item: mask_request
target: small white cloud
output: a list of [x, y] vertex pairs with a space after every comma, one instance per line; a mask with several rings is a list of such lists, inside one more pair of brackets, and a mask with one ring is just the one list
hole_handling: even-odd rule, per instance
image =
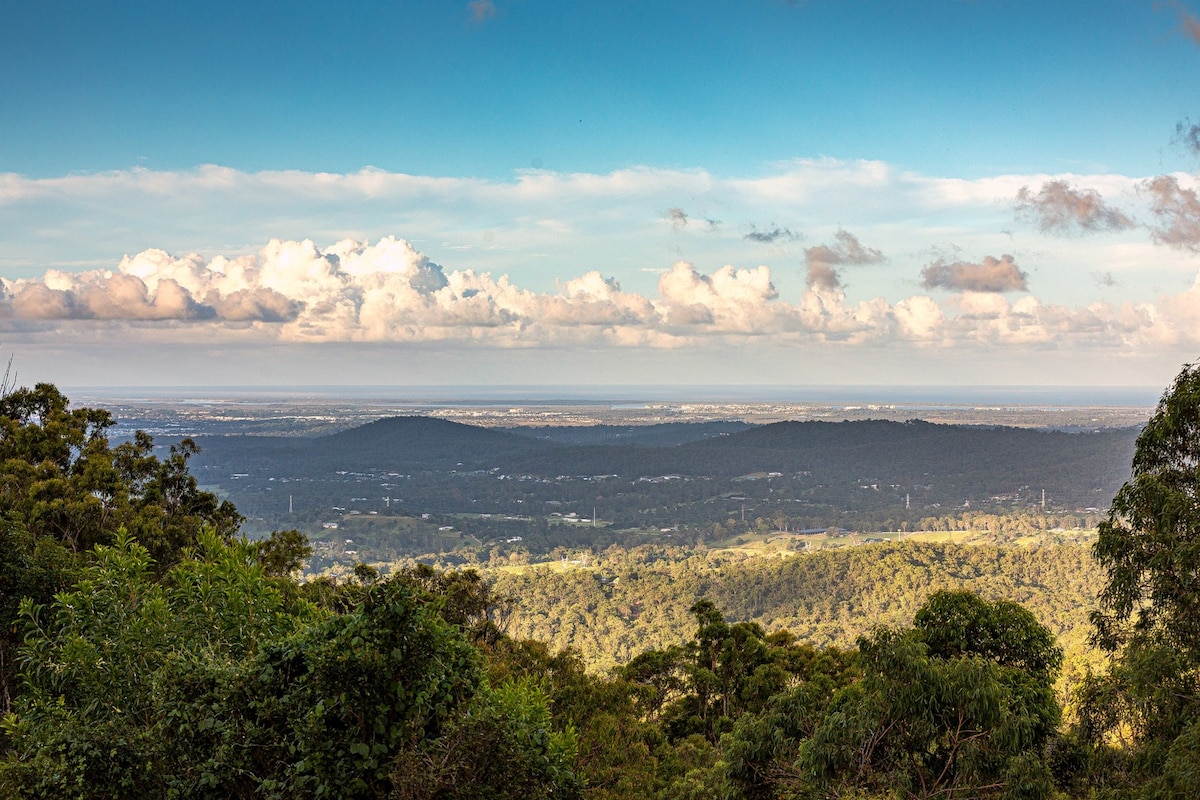
[[658, 281], [659, 300], [654, 304], [667, 326], [701, 326], [720, 333], [755, 333], [773, 329], [779, 319], [772, 302], [779, 296], [772, 282], [769, 268], [762, 266], [752, 269], [737, 269], [727, 264], [710, 275], [700, 274], [689, 262], [678, 262]]
[[1033, 220], [1043, 232], [1067, 233], [1077, 231], [1127, 230], [1135, 226], [1134, 221], [1120, 211], [1106, 204], [1099, 193], [1092, 189], [1077, 189], [1065, 180], [1046, 181], [1035, 195], [1024, 185], [1018, 192], [1015, 207], [1018, 215]]
[[922, 285], [928, 289], [938, 288], [968, 292], [1002, 292], [1027, 290], [1027, 276], [1017, 265], [1011, 255], [1005, 254], [998, 259], [988, 255], [979, 263], [936, 261], [922, 269]]
[[934, 341], [943, 337], [946, 317], [942, 309], [933, 298], [926, 296], [915, 296], [898, 302], [893, 311], [901, 338], [919, 341]]
[[475, 24], [481, 24], [495, 18], [497, 14], [497, 10], [493, 0], [471, 0], [467, 4], [467, 8], [470, 21]]
[[834, 290], [840, 288], [842, 283], [839, 266], [877, 263], [883, 260], [883, 254], [878, 250], [863, 246], [854, 235], [840, 228], [835, 235], [835, 243], [831, 245], [819, 245], [805, 249], [807, 269], [806, 285], [811, 288]]
[[1175, 176], [1165, 175], [1148, 180], [1143, 186], [1152, 199], [1151, 210], [1159, 224], [1151, 229], [1154, 240], [1159, 243], [1190, 251], [1200, 251], [1200, 198], [1194, 189], [1182, 187]]

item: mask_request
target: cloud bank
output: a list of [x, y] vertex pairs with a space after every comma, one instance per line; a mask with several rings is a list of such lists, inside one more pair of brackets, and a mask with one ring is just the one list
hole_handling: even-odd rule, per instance
[[[426, 363], [425, 381], [456, 373], [506, 381], [534, 374], [569, 381], [586, 362], [619, 376], [641, 363], [645, 381], [713, 374], [733, 379], [862, 380], [862, 376], [954, 380], [987, 363], [979, 379], [1023, 382], [1031, 353], [1056, 365], [1043, 373], [1052, 381], [1075, 369], [1079, 380], [1126, 380], [1131, 372], [1193, 358], [1200, 349], [1200, 289], [1196, 285], [1200, 216], [1196, 176], [1004, 175], [967, 179], [924, 176], [877, 161], [786, 161], [752, 177], [724, 177], [704, 170], [633, 168], [601, 174], [522, 170], [510, 180], [410, 175], [369, 169], [343, 174], [284, 171], [249, 173], [215, 166], [180, 172], [136, 170], [45, 178], [0, 175], [0, 339], [24, 364], [43, 363], [56, 375], [72, 358], [94, 381], [110, 381], [79, 354], [106, 348], [128, 362], [129, 381], [163, 381], [180, 369], [164, 352], [188, 352], [219, 377], [254, 351], [260, 360], [240, 378], [254, 383], [282, 373], [270, 353], [289, 352], [301, 381], [313, 359], [351, 381], [410, 380], [402, 364]], [[1022, 186], [1034, 213], [1059, 223], [1009, 228]]]
[[682, 260], [662, 273], [654, 296], [623, 290], [618, 281], [593, 270], [560, 283], [554, 292], [538, 292], [516, 286], [508, 277], [468, 269], [448, 271], [402, 239], [388, 236], [372, 244], [348, 239], [321, 248], [312, 241], [272, 240], [257, 253], [205, 258], [153, 249], [123, 258], [113, 269], [71, 273], [50, 269], [39, 279], [0, 279], [0, 323], [11, 332], [53, 323], [61, 335], [93, 336], [98, 324], [108, 332], [151, 341], [167, 335], [249, 342], [448, 342], [498, 348], [561, 345], [674, 348], [766, 337], [774, 344], [802, 346], [819, 342], [887, 345], [903, 341], [925, 347], [1031, 345], [1147, 346], [1200, 343], [1200, 275], [1187, 290], [1152, 303], [1057, 305], [1029, 296], [1010, 302], [1002, 293], [1027, 290], [1027, 277], [1011, 255], [984, 258], [979, 263], [934, 261], [920, 273], [923, 287], [954, 293], [940, 300], [922, 293], [892, 301], [880, 296], [851, 303], [841, 288], [837, 269], [885, 260], [884, 253], [864, 245], [850, 232], [840, 230], [830, 243], [807, 248], [808, 287], [790, 301], [777, 290], [769, 267], [738, 268], [727, 264], [707, 273]]
[[[699, 170], [636, 167], [600, 174], [525, 170], [507, 180], [412, 175], [367, 169], [345, 174], [292, 171], [244, 172], [214, 165], [178, 172], [136, 170], [39, 178], [0, 173], [0, 276], [30, 278], [52, 267], [66, 272], [113, 268], [114, 254], [133, 253], [158, 243], [175, 252], [248, 253], [270, 240], [375, 241], [401, 230], [407, 241], [434, 260], [519, 279], [524, 287], [544, 290], [571, 276], [595, 271], [618, 277], [624, 287], [650, 296], [656, 288], [647, 276], [680, 259], [716, 267], [771, 257], [776, 289], [792, 300], [809, 284], [842, 285], [859, 301], [867, 291], [895, 296], [909, 290], [929, 252], [1011, 253], [1031, 270], [1053, 262], [1054, 270], [1039, 273], [1039, 292], [1055, 302], [1082, 303], [1085, 276], [1100, 264], [1123, 281], [1133, 299], [1152, 301], [1151, 286], [1182, 285], [1194, 271], [1187, 248], [1158, 246], [1177, 234], [1155, 216], [1144, 178], [1108, 175], [1002, 175], [969, 180], [919, 175], [881, 162], [816, 159], [775, 163], [762, 176], [730, 177]], [[1056, 210], [1066, 232], [1087, 233], [1107, 225], [1118, 229], [1066, 242], [1037, 229], [1009, 231], [1014, 200], [1023, 186], [1044, 216]], [[1115, 212], [1134, 219], [1134, 211], [1164, 231], [1160, 243], [1143, 224], [1128, 230], [1105, 202], [1087, 204], [1091, 198], [1121, 197], [1132, 210]], [[890, 259], [859, 262], [837, 235], [846, 228]], [[1182, 192], [1199, 188], [1191, 175], [1172, 176]], [[800, 258], [802, 270], [789, 269]]]

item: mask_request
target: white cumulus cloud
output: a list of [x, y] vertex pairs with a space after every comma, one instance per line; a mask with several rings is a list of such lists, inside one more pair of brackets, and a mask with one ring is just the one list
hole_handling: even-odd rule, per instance
[[[484, 270], [443, 268], [407, 240], [389, 235], [371, 243], [347, 238], [322, 247], [312, 240], [271, 240], [257, 252], [205, 257], [149, 249], [123, 259], [113, 268], [80, 271], [48, 270], [39, 278], [0, 279], [0, 334], [54, 329], [58, 337], [95, 337], [100, 330], [111, 341], [183, 341], [406, 344], [437, 343], [500, 348], [573, 347], [676, 348], [755, 341], [789, 349], [850, 344], [875, 347], [909, 343], [923, 348], [1022, 347], [1052, 348], [1097, 347], [1125, 353], [1142, 348], [1200, 346], [1200, 275], [1188, 289], [1147, 302], [1062, 304], [1027, 294], [1013, 301], [1004, 292], [1025, 289], [1025, 276], [1011, 256], [987, 257], [977, 264], [936, 262], [925, 270], [925, 286], [952, 291], [940, 299], [923, 294], [849, 299], [839, 280], [814, 280], [792, 301], [780, 293], [770, 266], [740, 267], [728, 264], [706, 271], [680, 260], [661, 274], [654, 294], [626, 290], [616, 278], [593, 269], [561, 281], [550, 291], [536, 291]], [[806, 262], [834, 269], [879, 263], [884, 256], [843, 230], [829, 244], [808, 248]]]

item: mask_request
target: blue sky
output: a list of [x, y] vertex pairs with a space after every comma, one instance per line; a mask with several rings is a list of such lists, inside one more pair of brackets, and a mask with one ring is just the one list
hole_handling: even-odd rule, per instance
[[999, 172], [1084, 170], [1144, 173], [1161, 168], [1165, 133], [1191, 109], [1197, 54], [1180, 27], [1178, 9], [1141, 2], [805, 2], [564, 3], [497, 0], [475, 23], [465, 2], [335, 4], [327, 2], [231, 3], [37, 3], [5, 12], [2, 98], [8, 120], [0, 140], [8, 170], [37, 178], [112, 168], [185, 169], [210, 162], [245, 170], [284, 169], [347, 172], [369, 165], [390, 171], [503, 178], [529, 167], [601, 173], [640, 164], [752, 175], [771, 162], [822, 155], [883, 160], [906, 169], [973, 177]]
[[297, 383], [830, 383], [1163, 384], [1200, 350], [1200, 204], [1196, 195], [1200, 153], [1200, 13], [1191, 2], [663, 2], [571, 4], [514, 0], [468, 2], [106, 3], [9, 4], [0, 17], [0, 334], [23, 378], [64, 384]]

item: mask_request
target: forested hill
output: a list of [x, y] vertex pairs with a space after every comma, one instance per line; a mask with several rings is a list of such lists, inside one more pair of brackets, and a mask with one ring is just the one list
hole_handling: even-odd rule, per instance
[[989, 483], [1004, 477], [1013, 484], [1043, 485], [1058, 470], [1077, 471], [1096, 486], [1117, 488], [1127, 475], [1137, 431], [1127, 430], [1079, 434], [1018, 428], [938, 425], [920, 421], [905, 422], [867, 421], [838, 423], [820, 422], [781, 422], [730, 436], [720, 441], [697, 442], [682, 449], [684, 458], [723, 465], [730, 474], [741, 473], [767, 460], [782, 469], [801, 470], [857, 471], [864, 476], [891, 477], [895, 483], [919, 482], [922, 475], [956, 476], [972, 473]]
[[401, 416], [385, 418], [341, 432], [317, 437], [241, 436], [223, 437], [196, 437], [204, 454], [199, 463], [218, 464], [234, 470], [262, 469], [289, 476], [319, 473], [331, 470], [363, 471], [384, 469], [395, 470], [449, 470], [463, 467], [476, 468], [483, 464], [510, 460], [535, 451], [554, 449], [556, 445], [528, 436], [423, 416]]
[[506, 627], [513, 636], [533, 638], [579, 652], [586, 663], [599, 671], [627, 662], [646, 649], [666, 646], [685, 637], [692, 624], [689, 608], [698, 597], [711, 597], [731, 618], [757, 623], [767, 630], [787, 629], [807, 643], [847, 647], [879, 625], [903, 625], [936, 590], [966, 588], [988, 597], [1015, 599], [1033, 611], [1073, 655], [1085, 651], [1095, 587], [1104, 577], [1085, 546], [1068, 545], [1031, 548], [933, 544], [909, 541], [876, 546], [837, 549], [783, 558], [745, 558], [735, 553], [644, 547], [598, 554], [587, 564], [558, 569], [543, 565], [487, 572], [496, 594], [515, 599]]
[[461, 464], [475, 464], [482, 460], [504, 460], [550, 447], [544, 443], [500, 430], [478, 427], [430, 417], [407, 416], [381, 419], [366, 425], [316, 439], [308, 450], [358, 466], [375, 467], [395, 464], [407, 467], [452, 468]]
[[427, 417], [390, 417], [335, 434], [308, 438], [254, 437], [199, 437], [206, 451], [223, 461], [285, 459], [294, 465], [329, 464], [344, 469], [390, 467], [403, 469], [496, 468], [545, 476], [607, 472], [630, 478], [667, 473], [731, 477], [762, 470], [830, 472], [916, 481], [923, 476], [1002, 473], [1021, 483], [1040, 482], [1050, 473], [1063, 469], [1089, 475], [1096, 486], [1118, 486], [1126, 473], [1137, 430], [1124, 429], [1085, 433], [1069, 433], [1018, 428], [944, 425], [917, 421], [782, 422], [760, 426], [698, 424], [694, 433], [687, 424], [644, 425], [642, 432], [612, 426], [588, 433], [584, 428], [496, 430]]
[[[1137, 431], [1132, 429], [1071, 433], [1014, 428], [943, 425], [918, 421], [784, 422], [755, 427], [734, 423], [727, 427], [647, 426], [639, 433], [615, 429], [586, 434], [576, 429], [554, 434], [536, 428], [520, 433], [415, 416], [384, 419], [332, 435], [309, 438], [255, 437], [209, 437], [198, 440], [203, 450], [197, 462], [209, 484], [225, 485], [233, 473], [247, 476], [230, 492], [236, 503], [254, 507], [248, 493], [255, 481], [272, 477], [326, 481], [340, 473], [424, 475], [419, 485], [410, 481], [403, 490], [406, 502], [423, 511], [458, 512], [444, 492], [451, 472], [461, 481], [473, 474], [487, 485], [461, 487], [466, 497], [487, 498], [494, 511], [508, 511], [506, 490], [493, 479], [505, 475], [555, 482], [553, 497], [531, 496], [534, 501], [566, 498], [559, 484], [580, 477], [605, 476], [629, 489], [611, 485], [603, 513], [622, 517], [640, 509], [751, 491], [746, 481], [779, 476], [770, 498], [840, 508], [954, 505], [1020, 495], [1025, 503], [1039, 500], [1042, 490], [1061, 508], [1104, 508], [1126, 476]], [[643, 479], [654, 480], [673, 475], [704, 482], [708, 489], [683, 495], [674, 490], [632, 487]], [[863, 489], [876, 490], [880, 498], [857, 497]], [[516, 490], [528, 501], [529, 481]], [[597, 492], [591, 492], [587, 506], [589, 511]]]
[[1010, 492], [1022, 487], [1043, 488], [1061, 500], [1070, 497], [1075, 504], [1104, 506], [1125, 479], [1137, 431], [1132, 429], [1086, 433], [1070, 433], [1001, 427], [952, 426], [920, 422], [861, 421], [836, 423], [811, 421], [776, 423], [673, 447], [583, 446], [530, 453], [506, 468], [537, 475], [572, 474], [614, 474], [630, 478], [674, 474], [728, 478], [770, 472], [810, 474], [815, 483], [828, 484], [851, 482], [912, 487], [935, 484], [965, 498]]

